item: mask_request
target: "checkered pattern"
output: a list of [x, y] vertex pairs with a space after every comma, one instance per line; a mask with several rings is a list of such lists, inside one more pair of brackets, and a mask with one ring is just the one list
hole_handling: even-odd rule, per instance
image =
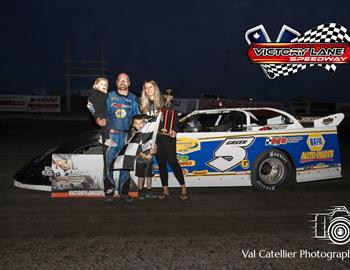
[[147, 121], [144, 126], [140, 131], [135, 133], [130, 139], [123, 147], [118, 154], [114, 162], [114, 167], [113, 165], [114, 170], [134, 170], [136, 157], [139, 153], [150, 149], [154, 146], [159, 125], [160, 121], [161, 113], [156, 117], [158, 118], [154, 117]]
[[272, 137], [267, 137], [265, 143], [265, 145], [270, 145], [272, 142]]
[[[334, 23], [327, 24], [323, 24], [309, 30], [302, 35], [291, 40], [291, 43], [329, 43], [333, 43], [350, 42], [350, 38], [348, 30], [344, 27], [338, 24]], [[326, 69], [332, 74], [336, 71], [336, 64], [261, 64], [261, 66], [269, 78], [273, 79], [279, 76], [287, 76], [289, 75], [305, 69], [305, 68], [317, 65]]]

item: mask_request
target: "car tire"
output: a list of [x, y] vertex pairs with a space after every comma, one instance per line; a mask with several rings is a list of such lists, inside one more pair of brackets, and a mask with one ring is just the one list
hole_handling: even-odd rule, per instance
[[251, 182], [254, 187], [261, 190], [273, 191], [286, 185], [291, 177], [292, 173], [292, 165], [287, 155], [281, 151], [277, 149], [273, 149], [259, 155], [254, 162], [252, 171], [251, 176]]

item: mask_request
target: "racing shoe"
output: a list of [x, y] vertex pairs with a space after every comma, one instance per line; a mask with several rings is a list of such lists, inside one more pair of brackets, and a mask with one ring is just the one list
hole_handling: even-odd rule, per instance
[[145, 198], [145, 194], [144, 190], [139, 190], [138, 193], [138, 200], [144, 200]]
[[120, 196], [122, 200], [123, 201], [124, 201], [128, 203], [130, 203], [134, 201], [134, 199], [128, 195], [122, 195]]
[[145, 193], [144, 197], [147, 199], [153, 199], [158, 198], [158, 196], [152, 193], [152, 190], [148, 189]]
[[113, 201], [114, 195], [114, 188], [110, 188], [110, 189], [105, 190], [105, 201], [109, 202]]

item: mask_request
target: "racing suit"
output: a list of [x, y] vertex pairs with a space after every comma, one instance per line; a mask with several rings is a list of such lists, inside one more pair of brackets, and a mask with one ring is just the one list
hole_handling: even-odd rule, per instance
[[[112, 143], [106, 150], [107, 168], [107, 176], [105, 180], [105, 191], [111, 188], [115, 188], [119, 193], [121, 195], [127, 195], [129, 190], [130, 173], [125, 170], [116, 171], [113, 175], [113, 161], [117, 154], [125, 144], [126, 140], [127, 132], [132, 122], [134, 116], [140, 113], [136, 96], [128, 91], [128, 96], [124, 96], [114, 91], [108, 93], [107, 104], [107, 125]], [[116, 175], [119, 174], [118, 180], [118, 185], [116, 185]]]

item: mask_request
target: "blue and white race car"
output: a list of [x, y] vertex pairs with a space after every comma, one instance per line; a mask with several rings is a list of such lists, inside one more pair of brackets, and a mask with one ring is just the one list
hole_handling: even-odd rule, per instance
[[[291, 180], [298, 182], [303, 182], [341, 177], [341, 163], [337, 131], [337, 127], [344, 118], [344, 114], [338, 113], [306, 122], [302, 119], [297, 119], [287, 112], [272, 108], [228, 108], [223, 109], [203, 110], [194, 111], [180, 119], [180, 131], [177, 135], [177, 156], [184, 173], [187, 186], [192, 187], [227, 186], [252, 186], [264, 190], [274, 190], [285, 185]], [[42, 190], [51, 190], [53, 164], [56, 164], [52, 157], [66, 155], [64, 159], [74, 160], [76, 170], [85, 165], [87, 158], [95, 165], [84, 168], [84, 172], [94, 167], [92, 178], [102, 178], [96, 174], [102, 173], [102, 160], [101, 156], [102, 147], [98, 142], [99, 134], [97, 130], [83, 134], [60, 146], [49, 149], [39, 155], [24, 166], [14, 175], [14, 182], [17, 187]], [[156, 163], [153, 187], [161, 186]], [[170, 170], [169, 181], [169, 186], [177, 186], [178, 184]], [[93, 159], [91, 155], [95, 155], [95, 162]]]
[[[187, 186], [253, 186], [259, 189], [268, 190], [273, 190], [286, 184], [289, 180], [294, 178], [298, 182], [303, 182], [341, 177], [341, 164], [337, 131], [337, 127], [344, 118], [344, 114], [340, 113], [317, 119], [307, 123], [297, 119], [288, 113], [277, 109], [269, 108], [235, 108], [233, 109], [220, 109], [195, 111], [181, 119], [181, 132], [177, 134], [177, 156], [186, 178]], [[176, 185], [175, 177], [171, 177], [170, 185]]]

